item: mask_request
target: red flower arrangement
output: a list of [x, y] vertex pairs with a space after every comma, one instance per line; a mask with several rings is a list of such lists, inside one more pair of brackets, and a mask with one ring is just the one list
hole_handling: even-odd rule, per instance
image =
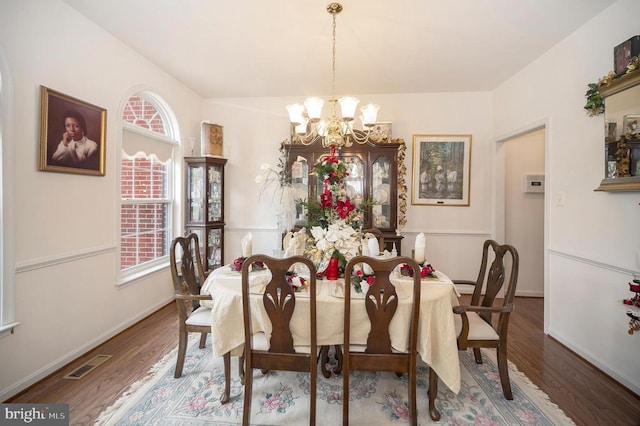
[[[433, 278], [437, 278], [437, 275], [435, 274], [435, 270], [429, 263], [419, 265], [421, 269], [421, 279], [428, 277]], [[413, 269], [408, 266], [407, 264], [403, 264], [400, 269], [401, 275], [406, 276], [413, 277]]]
[[287, 283], [288, 283], [293, 291], [297, 292], [301, 291], [309, 285], [308, 281], [304, 278], [300, 276], [296, 273], [289, 270], [286, 274]]
[[336, 148], [332, 145], [330, 154], [320, 159], [314, 166], [313, 173], [322, 180], [322, 191], [319, 196], [319, 202], [310, 200], [301, 204], [308, 210], [308, 222], [310, 227], [317, 226], [325, 228], [339, 220], [344, 220], [347, 224], [355, 226], [361, 224], [363, 217], [362, 209], [367, 207], [372, 202], [364, 200], [357, 205], [346, 195], [345, 180], [349, 175], [348, 165], [336, 155]]
[[355, 289], [358, 294], [363, 292], [362, 284], [363, 282], [369, 285], [373, 284], [375, 280], [375, 275], [365, 275], [362, 270], [355, 270], [353, 275], [351, 277], [351, 282]]
[[636, 294], [635, 295], [635, 296], [629, 299], [624, 299], [623, 302], [626, 305], [639, 307], [640, 309], [640, 279], [635, 279], [631, 282], [629, 282], [630, 291]]
[[[247, 258], [248, 257], [237, 257], [230, 265], [230, 269], [233, 271], [240, 272], [244, 263]], [[265, 267], [264, 263], [260, 261], [257, 261], [252, 264], [252, 268], [255, 272], [257, 270], [261, 270], [265, 269]]]

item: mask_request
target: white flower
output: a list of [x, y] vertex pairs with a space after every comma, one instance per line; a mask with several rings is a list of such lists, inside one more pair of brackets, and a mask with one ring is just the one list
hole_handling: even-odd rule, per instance
[[336, 251], [342, 254], [347, 261], [359, 254], [361, 243], [361, 234], [341, 220], [332, 224], [326, 229], [316, 226], [311, 228], [312, 241], [314, 245], [307, 248], [305, 254], [317, 265], [319, 270], [322, 270]]
[[262, 169], [260, 170], [272, 170], [272, 166], [271, 165], [267, 163], [263, 163], [260, 168]]
[[317, 241], [323, 239], [325, 234], [326, 234], [326, 230], [324, 228], [317, 226], [313, 226], [310, 231], [313, 238]]

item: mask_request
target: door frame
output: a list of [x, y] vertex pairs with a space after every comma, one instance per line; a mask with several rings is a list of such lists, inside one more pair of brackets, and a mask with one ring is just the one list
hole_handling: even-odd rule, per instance
[[544, 269], [543, 278], [544, 308], [544, 333], [548, 335], [549, 305], [548, 295], [549, 275], [548, 267], [549, 263], [548, 245], [550, 197], [552, 184], [550, 173], [549, 155], [551, 147], [550, 128], [550, 120], [546, 118], [529, 124], [495, 138], [493, 146], [493, 160], [492, 195], [494, 202], [494, 207], [492, 217], [493, 226], [492, 233], [497, 241], [504, 241], [506, 234], [506, 203], [505, 188], [506, 166], [505, 143], [524, 135], [543, 129], [544, 135], [545, 150], [544, 154], [545, 160], [544, 222], [543, 251], [543, 263]]

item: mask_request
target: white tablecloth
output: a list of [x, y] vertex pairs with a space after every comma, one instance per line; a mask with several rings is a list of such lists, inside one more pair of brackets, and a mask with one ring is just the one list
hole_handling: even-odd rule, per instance
[[[421, 359], [433, 368], [445, 385], [457, 394], [460, 388], [460, 372], [452, 307], [458, 304], [455, 288], [448, 277], [438, 271], [438, 279], [427, 278], [422, 281], [419, 328], [418, 333], [418, 349]], [[210, 274], [202, 288], [202, 294], [212, 294], [212, 301], [207, 301], [212, 311], [212, 344], [214, 356], [221, 356], [228, 352], [237, 355], [241, 353], [244, 337], [240, 272], [231, 271], [228, 266], [223, 266]], [[339, 345], [343, 343], [343, 300], [342, 293], [342, 280], [336, 281], [317, 280], [317, 345]], [[398, 283], [399, 306], [391, 325], [392, 346], [398, 350], [406, 350], [408, 337], [407, 329], [410, 315], [411, 279], [398, 276], [394, 283]], [[271, 332], [271, 325], [263, 306], [261, 292], [270, 274], [266, 271], [250, 272], [251, 290], [255, 295], [251, 299], [253, 332], [264, 332], [269, 336]], [[291, 326], [295, 344], [306, 345], [309, 339], [309, 305], [304, 294], [297, 293], [295, 310]], [[351, 342], [355, 344], [365, 344], [370, 328], [363, 299], [352, 295], [352, 317]]]

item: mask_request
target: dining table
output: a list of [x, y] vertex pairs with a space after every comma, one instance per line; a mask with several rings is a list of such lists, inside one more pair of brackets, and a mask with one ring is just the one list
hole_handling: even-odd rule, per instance
[[[453, 283], [443, 272], [436, 270], [434, 276], [421, 279], [421, 298], [419, 307], [418, 352], [420, 357], [437, 375], [444, 385], [457, 394], [460, 389], [460, 371], [453, 306], [458, 305], [458, 293]], [[241, 272], [236, 270], [229, 264], [210, 272], [201, 289], [201, 294], [210, 294], [213, 298], [204, 305], [211, 308], [212, 351], [214, 356], [241, 356], [245, 342], [242, 300], [242, 285]], [[316, 280], [317, 346], [338, 346], [343, 344], [344, 317], [344, 278], [336, 280], [320, 279]], [[391, 280], [398, 294], [398, 308], [390, 325], [390, 335], [393, 348], [402, 352], [408, 348], [408, 330], [410, 319], [413, 278], [404, 276], [397, 270], [392, 273]], [[268, 338], [271, 333], [271, 324], [261, 300], [264, 288], [270, 279], [270, 272], [266, 270], [256, 270], [249, 273], [250, 306], [253, 332], [264, 332]], [[350, 343], [365, 345], [370, 328], [364, 301], [365, 290], [359, 293], [352, 285], [351, 292], [351, 318]], [[295, 345], [308, 345], [310, 332], [309, 321], [309, 287], [296, 293], [296, 306], [290, 326]], [[304, 277], [304, 270], [299, 274]]]

